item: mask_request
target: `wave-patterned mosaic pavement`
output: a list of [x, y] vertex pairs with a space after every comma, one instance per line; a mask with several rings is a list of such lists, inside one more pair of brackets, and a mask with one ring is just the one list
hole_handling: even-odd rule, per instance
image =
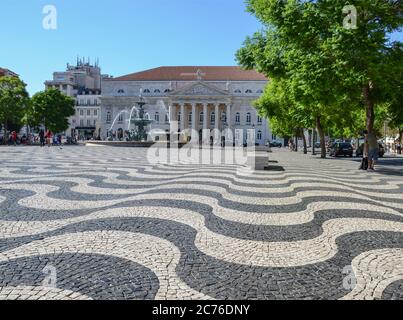
[[[403, 299], [403, 176], [357, 171], [358, 163], [347, 160], [323, 160], [276, 150], [271, 156], [273, 170], [253, 173], [244, 167], [231, 165], [199, 166], [189, 164], [149, 165], [145, 149], [128, 149], [72, 147], [63, 148], [0, 148], [0, 299], [311, 299]], [[45, 286], [49, 266], [57, 272], [55, 286]]]

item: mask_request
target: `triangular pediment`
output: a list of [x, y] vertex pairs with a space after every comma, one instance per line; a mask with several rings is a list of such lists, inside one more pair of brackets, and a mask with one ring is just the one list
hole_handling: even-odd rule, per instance
[[213, 97], [222, 96], [228, 96], [229, 94], [228, 92], [220, 89], [212, 85], [200, 81], [200, 82], [195, 83], [180, 89], [171, 93], [170, 96], [176, 97], [179, 96], [215, 96]]

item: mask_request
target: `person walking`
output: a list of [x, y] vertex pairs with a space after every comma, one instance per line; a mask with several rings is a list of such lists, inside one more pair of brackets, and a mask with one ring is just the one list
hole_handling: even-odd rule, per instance
[[11, 137], [12, 143], [14, 146], [17, 146], [17, 137], [18, 139], [16, 131], [14, 131], [11, 133]]
[[[362, 170], [368, 170], [369, 163], [368, 158], [368, 144], [365, 136], [365, 140], [363, 146], [362, 145], [363, 151], [363, 156], [361, 164], [359, 169]], [[365, 132], [364, 133], [365, 135]]]
[[40, 147], [44, 147], [45, 145], [45, 133], [43, 129], [41, 129], [39, 133]]
[[368, 146], [368, 169], [374, 171], [375, 169], [376, 162], [378, 161], [379, 157], [379, 145], [376, 137], [374, 133], [373, 132], [369, 133], [368, 131], [364, 131], [366, 138], [366, 143]]
[[45, 134], [45, 136], [48, 147], [51, 147], [52, 143], [52, 136], [53, 136], [51, 131], [49, 130], [47, 130]]

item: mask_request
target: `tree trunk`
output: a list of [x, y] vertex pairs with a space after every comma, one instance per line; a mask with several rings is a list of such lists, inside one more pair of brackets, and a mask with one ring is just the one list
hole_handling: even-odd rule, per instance
[[8, 140], [8, 124], [6, 120], [5, 123], [3, 125], [3, 129], [4, 133], [3, 138], [3, 144], [7, 144]]
[[366, 110], [366, 128], [369, 133], [372, 133], [374, 129], [375, 116], [374, 107], [374, 102], [371, 97], [371, 90], [372, 84], [370, 81], [370, 83], [366, 85], [363, 89], [363, 94]]
[[315, 140], [316, 136], [316, 132], [315, 129], [312, 129], [312, 155], [316, 155], [315, 149], [316, 139]]
[[321, 158], [326, 158], [326, 151], [325, 138], [325, 134], [324, 129], [321, 123], [321, 117], [318, 116], [316, 119], [316, 121], [318, 132], [320, 137], [321, 149]]
[[298, 130], [299, 132], [298, 128], [296, 133], [295, 140], [295, 152], [298, 152], [298, 137], [299, 133]]
[[307, 145], [307, 141], [304, 133], [304, 129], [301, 128], [300, 131], [303, 141], [304, 150], [304, 154], [307, 154], [308, 152]]

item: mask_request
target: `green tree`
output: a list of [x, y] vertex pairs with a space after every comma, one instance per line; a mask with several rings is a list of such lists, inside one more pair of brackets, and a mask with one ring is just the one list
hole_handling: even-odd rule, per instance
[[396, 97], [396, 99], [388, 106], [389, 124], [389, 128], [398, 130], [399, 134], [399, 138], [398, 139], [400, 143], [402, 143], [403, 135], [403, 95], [401, 90], [400, 93], [400, 97]]
[[321, 0], [313, 1], [291, 0], [247, 0], [248, 10], [264, 24], [265, 30], [247, 38], [243, 47], [237, 53], [237, 59], [243, 67], [256, 69], [272, 79], [287, 79], [291, 93], [298, 104], [315, 119], [318, 130], [321, 136], [322, 156], [325, 157], [324, 132], [326, 123], [336, 122], [344, 117], [344, 111], [351, 112], [358, 107], [366, 111], [366, 126], [369, 131], [373, 131], [375, 120], [375, 107], [393, 99], [390, 80], [397, 73], [394, 68], [401, 63], [401, 46], [397, 43], [389, 43], [387, 34], [398, 29], [402, 22], [402, 15], [397, 1], [381, 0], [377, 1], [357, 0], [348, 3], [356, 6], [359, 16], [357, 28], [346, 28], [343, 24], [343, 8], [348, 4], [343, 0]]
[[37, 93], [32, 97], [30, 107], [25, 117], [25, 122], [33, 126], [43, 125], [48, 129], [55, 133], [64, 131], [69, 127], [68, 118], [73, 115], [75, 112], [74, 104], [75, 105], [74, 99], [63, 94], [59, 90], [53, 89], [49, 89], [45, 91]]
[[307, 154], [307, 144], [305, 136], [303, 133], [304, 129], [311, 127], [313, 121], [310, 114], [306, 113], [303, 105], [298, 104], [290, 93], [287, 80], [283, 79], [277, 80], [275, 79], [270, 82], [262, 96], [255, 102], [255, 106], [260, 115], [264, 116], [270, 119], [271, 127], [274, 134], [289, 137], [302, 137], [304, 144], [304, 153]]
[[29, 103], [29, 96], [26, 90], [26, 84], [16, 77], [9, 77], [0, 77], [0, 123], [4, 129], [4, 133], [3, 142], [6, 143], [9, 129], [14, 129], [21, 128], [21, 120], [23, 116], [24, 112], [27, 107]]

